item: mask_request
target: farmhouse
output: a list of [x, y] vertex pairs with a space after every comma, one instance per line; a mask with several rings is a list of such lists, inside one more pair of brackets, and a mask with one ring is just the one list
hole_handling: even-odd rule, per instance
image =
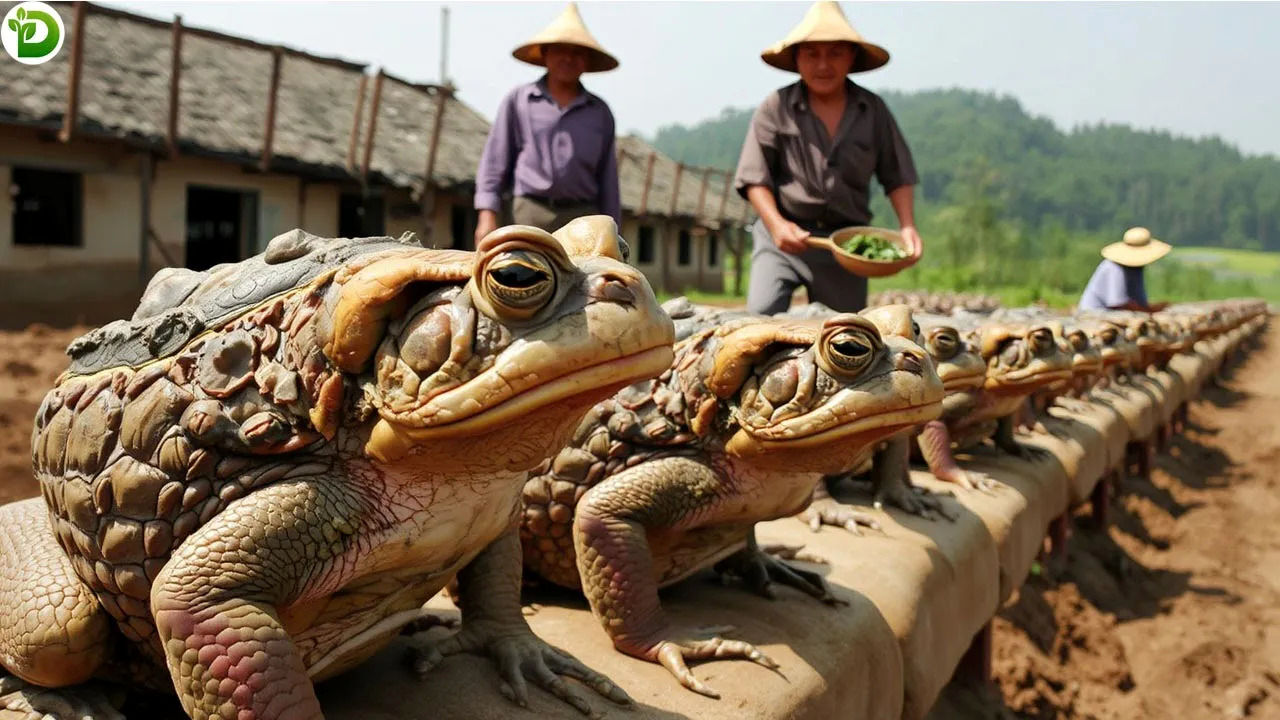
[[[183, 25], [82, 2], [60, 6], [68, 34], [59, 56], [39, 67], [0, 62], [0, 188], [0, 250], [0, 301], [8, 325], [36, 320], [97, 322], [127, 315], [149, 276], [162, 267], [203, 269], [258, 253], [273, 236], [296, 227], [324, 236], [397, 235], [410, 230], [431, 247], [471, 248], [475, 219], [471, 204], [474, 174], [489, 128], [489, 119], [459, 100], [453, 87], [411, 82], [364, 64]], [[668, 292], [722, 290], [726, 255], [742, 251], [750, 208], [728, 187], [732, 179], [723, 171], [681, 165], [633, 136], [617, 138], [624, 216], [622, 232], [633, 248], [633, 260], [656, 288]]]

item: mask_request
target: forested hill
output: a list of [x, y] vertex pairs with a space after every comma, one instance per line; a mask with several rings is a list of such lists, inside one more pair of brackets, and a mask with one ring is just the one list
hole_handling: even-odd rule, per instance
[[[928, 214], [971, 196], [974, 186], [982, 187], [1004, 217], [1030, 230], [1058, 225], [1069, 230], [1115, 234], [1132, 225], [1145, 225], [1176, 244], [1280, 250], [1280, 160], [1273, 156], [1247, 156], [1219, 138], [1189, 139], [1157, 131], [1141, 131], [1122, 125], [1086, 126], [1064, 132], [1046, 118], [1031, 116], [1012, 98], [965, 90], [939, 90], [910, 93], [882, 92], [909, 141], [922, 178], [922, 213]], [[752, 109], [726, 109], [718, 116], [687, 128], [679, 125], [661, 128], [654, 143], [660, 150], [684, 162], [732, 169], [736, 162]]]

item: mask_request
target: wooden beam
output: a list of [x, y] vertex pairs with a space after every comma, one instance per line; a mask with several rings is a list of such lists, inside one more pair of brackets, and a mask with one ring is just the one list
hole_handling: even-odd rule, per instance
[[733, 176], [729, 173], [725, 172], [725, 185], [722, 193], [718, 211], [716, 217], [717, 221], [722, 223], [725, 219], [725, 211], [730, 190], [733, 185]]
[[445, 111], [452, 93], [450, 89], [444, 88], [436, 89], [437, 99], [436, 110], [429, 142], [424, 177], [424, 194], [427, 187], [431, 184], [437, 157], [438, 144], [440, 139]]
[[150, 277], [149, 264], [151, 205], [151, 195], [154, 159], [150, 151], [145, 151], [140, 158], [140, 223], [141, 227], [139, 240], [140, 244], [139, 271], [139, 284], [140, 292], [146, 288]]
[[166, 139], [169, 158], [177, 157], [178, 152], [178, 130], [180, 107], [180, 90], [182, 59], [183, 28], [181, 15], [176, 15], [171, 26], [171, 72], [169, 88], [169, 108]]
[[362, 183], [367, 182], [367, 178], [375, 139], [378, 115], [384, 78], [385, 76], [380, 69], [375, 79], [370, 111], [370, 119], [364, 149], [360, 178]]
[[434, 229], [434, 214], [436, 195], [436, 189], [432, 179], [436, 162], [438, 147], [445, 111], [452, 92], [452, 87], [438, 87], [433, 90], [437, 97], [436, 110], [429, 141], [420, 202], [422, 221], [422, 242], [432, 247], [436, 246], [432, 237]]
[[263, 148], [260, 164], [260, 169], [265, 172], [269, 169], [273, 151], [273, 145], [279, 85], [283, 55], [283, 48], [275, 47], [272, 53], [272, 65], [265, 122]]
[[695, 220], [701, 216], [704, 208], [706, 193], [712, 168], [704, 168], [697, 209], [694, 214]]
[[59, 139], [65, 143], [72, 139], [78, 119], [80, 82], [82, 73], [84, 36], [85, 2], [76, 2], [73, 22], [72, 41], [68, 85], [67, 104], [63, 119], [63, 126], [59, 134]]
[[648, 156], [642, 193], [637, 215], [642, 216], [646, 214], [649, 194], [653, 173], [654, 165], [656, 157], [656, 151], [650, 151]]
[[355, 173], [355, 154], [361, 126], [364, 98], [366, 90], [368, 75], [362, 73], [359, 84], [354, 109], [353, 121], [350, 134], [346, 163], [349, 172]]
[[669, 217], [675, 217], [678, 206], [679, 198], [679, 189], [684, 169], [684, 164], [677, 162], [675, 177], [673, 184], [673, 188], [669, 212]]

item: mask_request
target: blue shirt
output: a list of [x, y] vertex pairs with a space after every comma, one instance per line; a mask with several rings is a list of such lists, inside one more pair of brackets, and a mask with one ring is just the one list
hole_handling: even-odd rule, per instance
[[610, 215], [621, 226], [620, 193], [615, 148], [615, 124], [613, 115], [605, 102], [585, 89], [563, 110], [550, 95], [545, 75], [535, 82], [518, 86], [504, 98], [490, 131], [477, 171], [474, 204], [476, 209], [499, 210], [502, 194], [509, 191], [518, 196], [528, 195], [558, 200], [577, 201], [594, 206], [600, 213]]
[[1077, 307], [1082, 310], [1103, 310], [1120, 307], [1131, 301], [1146, 306], [1148, 302], [1145, 286], [1143, 267], [1129, 267], [1104, 259], [1096, 268], [1083, 293]]

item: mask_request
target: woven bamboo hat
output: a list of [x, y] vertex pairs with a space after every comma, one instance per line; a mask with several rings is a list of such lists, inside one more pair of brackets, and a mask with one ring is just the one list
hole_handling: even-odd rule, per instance
[[533, 65], [544, 66], [543, 46], [553, 44], [566, 44], [581, 47], [589, 51], [586, 72], [601, 72], [618, 68], [619, 62], [600, 45], [587, 29], [574, 2], [570, 2], [562, 13], [544, 29], [524, 44], [516, 48], [511, 54], [517, 59]]
[[1134, 227], [1125, 232], [1122, 241], [1110, 244], [1104, 247], [1101, 252], [1103, 257], [1118, 264], [1133, 267], [1141, 267], [1149, 264], [1161, 258], [1171, 250], [1171, 246], [1153, 237], [1148, 229], [1143, 227]]
[[799, 24], [792, 29], [784, 39], [763, 51], [760, 56], [767, 64], [780, 69], [793, 72], [797, 71], [793, 48], [798, 44], [808, 42], [843, 41], [855, 44], [859, 49], [851, 72], [865, 72], [885, 65], [889, 59], [889, 51], [865, 40], [848, 21], [837, 3], [829, 0], [820, 0], [813, 4]]

